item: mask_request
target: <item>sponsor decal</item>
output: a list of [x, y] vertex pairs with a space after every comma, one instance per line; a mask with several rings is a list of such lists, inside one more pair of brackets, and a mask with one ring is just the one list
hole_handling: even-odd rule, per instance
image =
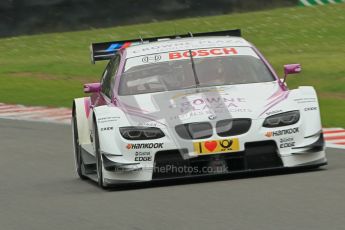
[[163, 143], [143, 143], [141, 144], [127, 144], [126, 148], [129, 149], [158, 149], [163, 148]]
[[123, 43], [113, 43], [105, 50], [108, 52], [109, 52], [121, 49], [122, 48], [126, 48], [132, 45], [132, 44], [136, 44], [135, 43], [129, 42], [125, 42]]
[[304, 108], [304, 111], [316, 111], [317, 109], [317, 107], [307, 107], [309, 108]]
[[152, 161], [152, 157], [150, 152], [135, 152], [135, 161]]
[[151, 121], [147, 122], [139, 122], [138, 121], [137, 126], [146, 126], [153, 127], [157, 127], [160, 125], [156, 122], [154, 121]]
[[294, 147], [295, 146], [295, 142], [290, 142], [286, 143], [280, 144], [280, 148], [287, 148]]
[[[208, 89], [200, 88], [199, 91], [201, 93], [215, 92], [216, 93], [223, 93], [224, 95], [224, 89], [222, 88], [212, 89]], [[188, 96], [193, 95], [195, 94], [194, 90], [193, 92], [189, 92], [179, 93], [173, 96], [172, 99], [175, 100], [179, 98]]]
[[214, 140], [210, 141], [198, 142], [194, 142], [194, 149], [195, 151], [198, 155], [216, 153], [229, 152], [238, 151], [239, 149], [239, 141], [236, 137], [232, 139]]
[[145, 63], [155, 63], [161, 60], [162, 58], [162, 56], [160, 55], [149, 55], [151, 56], [146, 56], [142, 58], [142, 62]]
[[220, 114], [239, 113], [251, 113], [252, 111], [253, 110], [243, 108], [242, 110], [241, 108], [235, 109], [224, 109], [226, 108], [218, 109], [212, 109], [214, 110], [206, 109], [209, 107], [207, 107], [202, 110], [198, 111], [192, 111], [188, 112], [188, 111], [179, 115], [170, 116], [169, 119], [172, 120], [183, 120], [190, 119], [190, 118], [198, 116], [211, 115], [214, 113]]
[[273, 132], [271, 131], [269, 131], [265, 133], [265, 136], [270, 138], [271, 137], [273, 136]]
[[97, 119], [98, 123], [103, 123], [116, 121], [121, 118], [119, 117], [102, 117]]
[[295, 145], [295, 143], [294, 138], [290, 137], [288, 138], [281, 138], [280, 141], [280, 148], [287, 148], [294, 147]]
[[299, 104], [306, 103], [316, 102], [316, 98], [301, 98], [293, 100], [295, 101]]
[[[218, 97], [195, 98], [193, 99], [184, 101], [180, 103], [180, 112], [182, 113], [192, 111], [203, 111], [207, 110], [228, 109], [241, 109], [240, 106], [246, 103], [246, 99], [245, 98], [241, 98], [223, 97], [220, 96]], [[172, 109], [175, 106], [171, 106]]]
[[219, 143], [221, 147], [225, 149], [229, 149], [232, 150], [231, 147], [233, 143], [233, 140], [221, 140]]
[[106, 131], [113, 130], [113, 127], [105, 127], [101, 128], [101, 131]]
[[216, 40], [207, 40], [209, 39], [200, 40], [192, 42], [188, 41], [177, 41], [166, 43], [161, 44], [157, 44], [141, 48], [142, 47], [139, 47], [131, 52], [135, 53], [134, 54], [151, 51], [158, 52], [167, 52], [171, 50], [176, 50], [187, 49], [192, 48], [193, 49], [196, 47], [204, 46], [205, 47], [209, 47], [232, 46], [235, 44], [240, 44], [246, 43], [241, 40], [228, 38], [225, 40], [218, 39]]
[[213, 152], [216, 148], [218, 144], [216, 141], [207, 141], [204, 143], [204, 146], [209, 152]]
[[[195, 50], [191, 51], [191, 55], [194, 57], [203, 57], [212, 56], [227, 55], [231, 54], [234, 55], [238, 54], [238, 51], [234, 48], [216, 48], [212, 49], [205, 49]], [[190, 57], [190, 52], [188, 51], [184, 51], [182, 52], [170, 52], [169, 55], [169, 59], [177, 59], [186, 58]]]
[[267, 137], [278, 136], [290, 134], [294, 134], [299, 132], [299, 128], [298, 127], [296, 128], [292, 128], [283, 130], [273, 131], [269, 131], [265, 133], [266, 138]]

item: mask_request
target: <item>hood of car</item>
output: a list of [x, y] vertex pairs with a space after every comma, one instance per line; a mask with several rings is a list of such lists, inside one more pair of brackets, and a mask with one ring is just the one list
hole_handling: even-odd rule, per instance
[[283, 91], [277, 81], [273, 82], [235, 85], [198, 88], [183, 90], [128, 96], [120, 96], [120, 103], [130, 122], [134, 125], [152, 125], [156, 123], [167, 125], [174, 125], [184, 123], [188, 123], [238, 118], [261, 119], [273, 113], [282, 112], [278, 105], [287, 101], [289, 95], [289, 91]]

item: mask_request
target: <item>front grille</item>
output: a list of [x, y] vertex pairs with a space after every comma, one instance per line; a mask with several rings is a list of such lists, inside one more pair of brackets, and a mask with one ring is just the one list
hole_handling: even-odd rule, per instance
[[[192, 123], [177, 125], [175, 129], [177, 133], [181, 138], [189, 140], [198, 139], [203, 139], [210, 138], [213, 134], [213, 128], [210, 122], [198, 122], [196, 123]], [[250, 129], [251, 125], [251, 119], [243, 118], [238, 119], [231, 119], [221, 120], [216, 123], [216, 130], [217, 134], [221, 137], [226, 137], [240, 135], [246, 133]]]
[[246, 133], [250, 129], [251, 125], [251, 119], [228, 119], [224, 120], [221, 120], [216, 123], [216, 130], [218, 135], [222, 137], [225, 137], [238, 135]]
[[181, 138], [190, 140], [195, 139], [203, 139], [211, 137], [213, 133], [213, 129], [211, 124], [208, 122], [199, 122], [197, 123], [192, 123], [177, 125], [175, 128], [175, 129], [177, 133]]

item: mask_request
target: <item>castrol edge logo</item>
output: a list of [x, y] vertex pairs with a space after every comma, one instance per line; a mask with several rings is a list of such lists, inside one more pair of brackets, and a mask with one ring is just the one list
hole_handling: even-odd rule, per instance
[[[211, 49], [206, 49], [192, 50], [191, 53], [192, 57], [202, 57], [215, 56], [234, 55], [238, 54], [238, 52], [236, 48], [213, 48]], [[177, 59], [189, 58], [190, 56], [190, 51], [188, 50], [186, 51], [182, 51], [170, 52], [169, 54], [169, 58], [170, 60]]]

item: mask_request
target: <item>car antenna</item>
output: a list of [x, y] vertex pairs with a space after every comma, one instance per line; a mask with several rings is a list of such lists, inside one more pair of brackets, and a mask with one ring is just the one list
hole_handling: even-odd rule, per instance
[[191, 49], [189, 49], [189, 53], [192, 66], [193, 74], [195, 79], [196, 87], [197, 89], [200, 85], [200, 82], [197, 75], [194, 61]]
[[177, 25], [173, 24], [174, 32], [175, 37], [177, 37], [176, 26]]
[[139, 40], [140, 38], [142, 45], [144, 42], [144, 41], [141, 35], [139, 33]]

